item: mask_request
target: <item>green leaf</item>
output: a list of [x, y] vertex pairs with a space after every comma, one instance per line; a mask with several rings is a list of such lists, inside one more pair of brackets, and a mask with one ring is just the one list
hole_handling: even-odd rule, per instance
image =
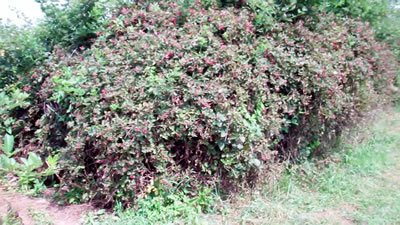
[[221, 151], [223, 150], [225, 146], [225, 142], [223, 141], [218, 141], [218, 146]]
[[30, 152], [28, 157], [28, 161], [29, 165], [32, 170], [39, 168], [43, 165], [43, 163], [40, 157], [36, 154], [32, 152]]
[[47, 159], [47, 163], [49, 167], [55, 167], [57, 164], [58, 159], [58, 155], [53, 155], [55, 156], [49, 156]]
[[221, 137], [225, 138], [227, 136], [227, 132], [225, 131], [221, 131], [220, 133]]
[[28, 158], [21, 158], [21, 160], [23, 163], [23, 168], [22, 168], [24, 171], [29, 172], [41, 167], [43, 164], [42, 160], [41, 159], [37, 154], [30, 152]]
[[8, 158], [7, 156], [3, 155], [1, 155], [0, 158], [0, 168], [2, 168], [9, 172], [15, 169], [19, 168], [20, 165], [12, 158]]
[[13, 154], [12, 149], [13, 151], [14, 143], [14, 136], [12, 135], [7, 134], [5, 135], [3, 140], [4, 144], [2, 149], [5, 154], [9, 157], [11, 157]]
[[58, 155], [54, 155], [56, 156], [49, 156], [46, 161], [48, 166], [48, 167], [42, 174], [42, 175], [47, 176], [52, 175], [56, 173], [58, 157]]

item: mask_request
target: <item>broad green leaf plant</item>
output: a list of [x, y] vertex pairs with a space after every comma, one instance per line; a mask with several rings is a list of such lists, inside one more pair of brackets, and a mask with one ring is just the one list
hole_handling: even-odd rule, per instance
[[14, 135], [6, 134], [3, 139], [3, 145], [1, 149], [3, 154], [0, 155], [0, 174], [13, 174], [19, 178], [19, 182], [20, 188], [24, 190], [28, 190], [33, 188], [35, 193], [39, 192], [40, 190], [44, 189], [43, 180], [47, 177], [56, 173], [57, 164], [58, 156], [49, 156], [45, 162], [47, 166], [46, 170], [38, 171], [37, 170], [43, 167], [44, 163], [41, 157], [35, 153], [29, 151], [28, 158], [22, 158], [24, 157], [19, 158], [22, 163], [18, 162], [13, 158], [20, 150], [14, 149]]

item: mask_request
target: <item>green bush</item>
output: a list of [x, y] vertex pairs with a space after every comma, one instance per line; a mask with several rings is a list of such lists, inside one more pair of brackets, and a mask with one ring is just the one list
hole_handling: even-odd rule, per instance
[[388, 16], [389, 17], [384, 18], [377, 23], [374, 27], [375, 32], [378, 39], [386, 42], [390, 45], [393, 50], [393, 51], [398, 57], [398, 61], [400, 61], [400, 9], [396, 9], [391, 12]]
[[28, 72], [32, 67], [39, 66], [42, 60], [47, 57], [46, 50], [42, 44], [36, 32], [32, 31], [30, 27], [19, 27], [0, 23], [0, 89], [10, 84], [17, 83], [23, 77], [22, 75]]
[[126, 1], [120, 0], [105, 1], [103, 0], [80, 0], [66, 1], [63, 5], [55, 0], [36, 0], [41, 3], [41, 7], [46, 16], [36, 25], [29, 24], [21, 27], [0, 23], [0, 89], [10, 85], [20, 85], [20, 83], [24, 83], [28, 73], [31, 69], [40, 65], [49, 55], [55, 45], [61, 46], [68, 50], [72, 54], [82, 46], [90, 46], [92, 39], [96, 37], [96, 31], [101, 30], [110, 16], [110, 12], [124, 3]]
[[39, 25], [42, 29], [42, 34], [39, 34], [43, 40], [43, 42], [51, 48], [55, 45], [58, 45], [74, 49], [83, 46], [89, 46], [91, 42], [91, 39], [96, 37], [95, 32], [101, 28], [106, 18], [106, 9], [103, 5], [105, 1], [97, 0], [77, 0], [67, 1], [64, 3], [60, 3], [56, 0], [35, 0], [41, 4], [41, 8], [45, 15], [44, 21], [42, 21]]
[[[360, 18], [365, 21], [372, 23], [378, 22], [387, 16], [391, 8], [389, 1], [385, 0], [275, 0], [274, 2], [281, 10], [284, 14], [285, 12], [287, 16], [295, 16], [303, 14], [317, 14], [321, 12], [336, 13], [334, 14], [345, 16], [350, 16], [354, 18]], [[259, 0], [249, 0], [249, 2], [257, 1]]]
[[[3, 116], [16, 118], [13, 128], [17, 146], [23, 153], [35, 151], [50, 155], [59, 154], [60, 196], [71, 202], [92, 200], [106, 207], [121, 201], [125, 207], [135, 200], [157, 192], [159, 188], [176, 189], [187, 174], [194, 178], [185, 182], [184, 186], [196, 189], [201, 184], [211, 184], [220, 179], [223, 185], [235, 185], [246, 181], [251, 185], [257, 176], [276, 156], [293, 158], [308, 157], [339, 133], [341, 127], [365, 107], [375, 94], [383, 101], [388, 95], [388, 88], [395, 75], [387, 71], [387, 66], [396, 63], [386, 46], [376, 41], [368, 25], [346, 18], [341, 19], [331, 15], [322, 15], [317, 19], [299, 20], [295, 23], [275, 23], [269, 32], [264, 33], [253, 24], [255, 15], [246, 9], [227, 8], [219, 10], [201, 8], [200, 4], [184, 10], [172, 2], [161, 2], [142, 7], [123, 7], [111, 20], [107, 29], [97, 33], [97, 38], [91, 46], [71, 56], [60, 49], [55, 49], [50, 61], [32, 71], [24, 89], [30, 96], [30, 106], [26, 109], [19, 108], [7, 111]], [[304, 25], [312, 25], [312, 31]]]

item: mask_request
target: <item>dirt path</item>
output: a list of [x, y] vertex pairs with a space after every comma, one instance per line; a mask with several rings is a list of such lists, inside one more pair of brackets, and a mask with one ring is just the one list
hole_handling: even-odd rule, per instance
[[18, 215], [22, 220], [23, 225], [40, 225], [46, 222], [42, 222], [47, 220], [47, 224], [62, 225], [77, 225], [81, 224], [81, 218], [82, 214], [90, 209], [90, 206], [86, 205], [74, 205], [62, 207], [50, 202], [48, 199], [38, 198], [31, 198], [18, 193], [7, 192], [0, 188], [0, 218], [7, 214], [7, 211], [10, 205], [14, 211], [18, 213]]

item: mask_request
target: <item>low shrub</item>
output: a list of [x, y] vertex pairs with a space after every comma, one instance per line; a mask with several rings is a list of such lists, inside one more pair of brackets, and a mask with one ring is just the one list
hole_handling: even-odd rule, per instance
[[[259, 172], [278, 156], [295, 159], [312, 155], [339, 133], [342, 125], [349, 121], [367, 105], [372, 96], [379, 96], [381, 102], [388, 96], [388, 89], [395, 76], [386, 68], [394, 59], [385, 45], [376, 41], [368, 25], [354, 20], [336, 18], [332, 15], [321, 15], [316, 19], [299, 20], [294, 23], [273, 23], [269, 32], [258, 31], [253, 24], [255, 17], [253, 13], [243, 8], [205, 9], [199, 6], [185, 10], [173, 3], [160, 2], [143, 7], [124, 7], [114, 16], [106, 29], [99, 33], [89, 49], [84, 47], [72, 56], [57, 48], [49, 61], [31, 72], [29, 80], [23, 89], [30, 97], [30, 107], [10, 110], [3, 118], [14, 117], [13, 133], [20, 151], [18, 156], [25, 156], [30, 152], [38, 152], [41, 156], [59, 154], [59, 195], [71, 202], [92, 201], [107, 207], [119, 202], [129, 207], [135, 199], [156, 193], [161, 187], [176, 191], [181, 187], [196, 189], [201, 184], [212, 184], [221, 179], [223, 185], [252, 184]], [[193, 178], [185, 180], [188, 175]]]

